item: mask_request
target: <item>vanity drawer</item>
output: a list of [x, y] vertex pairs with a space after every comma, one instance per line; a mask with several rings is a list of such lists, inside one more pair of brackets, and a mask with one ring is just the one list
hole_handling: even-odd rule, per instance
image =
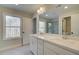
[[45, 47], [44, 50], [44, 55], [56, 55], [56, 51], [55, 53], [52, 49], [51, 51], [50, 49]]
[[30, 40], [31, 44], [30, 42], [30, 48], [33, 53], [33, 54], [37, 55], [37, 38], [33, 37], [31, 37], [31, 42]]
[[48, 49], [53, 51], [57, 53], [55, 54], [62, 55], [73, 55], [75, 54], [71, 52], [60, 47], [56, 45], [54, 45], [48, 42], [44, 42], [44, 48], [48, 48]]

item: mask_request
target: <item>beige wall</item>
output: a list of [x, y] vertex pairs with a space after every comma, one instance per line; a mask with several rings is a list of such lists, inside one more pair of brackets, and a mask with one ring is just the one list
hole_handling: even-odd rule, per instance
[[71, 16], [71, 32], [75, 33], [73, 34], [75, 35], [79, 35], [79, 26], [78, 28], [79, 24], [79, 10], [75, 11], [63, 14], [59, 17], [59, 33], [62, 34], [62, 21], [63, 17]]
[[[25, 33], [23, 36], [24, 40], [23, 38], [24, 44], [30, 43], [29, 42], [28, 38], [31, 32], [31, 25], [32, 27], [31, 22], [31, 17], [26, 14], [26, 13], [15, 10], [11, 9], [5, 8], [0, 7], [0, 50], [11, 48], [19, 46], [21, 46], [21, 40], [20, 39], [8, 40], [3, 40], [3, 33], [2, 35], [3, 31], [3, 21], [2, 23], [3, 19], [3, 14], [8, 14], [18, 16], [22, 18], [24, 26], [23, 24], [24, 29], [23, 27], [23, 29]], [[27, 32], [27, 33], [26, 34], [26, 32]]]

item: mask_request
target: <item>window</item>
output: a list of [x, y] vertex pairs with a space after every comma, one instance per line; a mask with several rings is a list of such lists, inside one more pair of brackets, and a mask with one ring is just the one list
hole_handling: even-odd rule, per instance
[[39, 21], [39, 32], [42, 33], [46, 33], [46, 23], [42, 21]]
[[20, 32], [20, 28], [21, 22], [19, 21], [21, 21], [19, 17], [10, 16], [6, 16], [6, 19], [4, 21], [4, 25], [5, 23], [4, 27], [5, 31], [4, 29], [5, 39], [7, 39], [18, 38], [22, 35], [20, 35], [21, 33]]

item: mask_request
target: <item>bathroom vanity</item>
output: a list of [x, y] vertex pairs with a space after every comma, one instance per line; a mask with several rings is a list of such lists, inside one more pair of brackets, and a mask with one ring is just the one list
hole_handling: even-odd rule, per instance
[[30, 49], [33, 54], [38, 55], [74, 55], [79, 54], [79, 39], [77, 38], [73, 38], [72, 40], [72, 37], [68, 36], [69, 37], [65, 36], [56, 34], [33, 34], [32, 36], [31, 34], [30, 45]]
[[79, 17], [79, 14], [69, 15], [62, 15], [55, 18], [51, 18], [51, 17], [44, 16], [44, 14], [41, 14], [36, 16], [36, 21], [34, 21], [33, 32], [33, 33], [30, 37], [30, 48], [32, 53], [36, 55], [78, 55], [79, 53], [79, 29], [78, 27], [79, 23], [79, 19], [78, 21]]

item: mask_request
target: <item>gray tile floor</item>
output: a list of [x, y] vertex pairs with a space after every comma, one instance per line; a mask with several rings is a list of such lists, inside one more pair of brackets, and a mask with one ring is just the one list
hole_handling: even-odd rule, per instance
[[30, 49], [28, 45], [26, 46], [18, 47], [13, 49], [5, 50], [7, 51], [0, 52], [0, 55], [32, 55], [32, 52], [31, 54]]

